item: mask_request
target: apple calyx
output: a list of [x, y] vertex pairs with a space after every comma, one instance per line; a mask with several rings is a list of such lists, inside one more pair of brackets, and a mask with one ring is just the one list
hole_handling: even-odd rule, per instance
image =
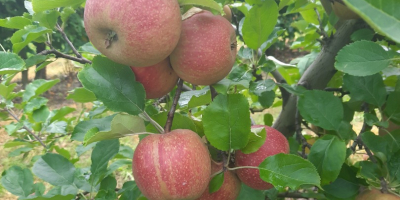
[[110, 30], [107, 34], [107, 36], [105, 40], [105, 44], [107, 49], [111, 46], [112, 41], [116, 41], [117, 39], [117, 33], [111, 30], [111, 32]]

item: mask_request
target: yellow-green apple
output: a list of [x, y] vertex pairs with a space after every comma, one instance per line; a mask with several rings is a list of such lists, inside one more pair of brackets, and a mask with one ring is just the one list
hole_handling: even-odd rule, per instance
[[235, 31], [231, 24], [223, 17], [219, 15], [214, 15], [208, 11], [201, 11], [182, 21], [182, 30], [181, 37], [177, 46], [170, 56], [172, 67], [179, 77], [188, 82], [197, 85], [210, 85], [223, 79], [230, 71], [234, 64], [236, 56], [236, 40]]
[[153, 65], [162, 61], [172, 52], [179, 40], [181, 29], [181, 18], [180, 9], [177, 0], [126, 0], [122, 1], [100, 0], [87, 0], [85, 5], [84, 16], [85, 29], [90, 41], [100, 52], [115, 62], [130, 66], [135, 66], [140, 67]]
[[209, 182], [211, 173], [211, 161], [208, 150], [206, 146], [198, 135], [191, 130], [183, 129], [177, 129], [165, 134], [156, 134], [150, 135], [141, 140], [135, 150], [132, 163], [133, 174], [136, 184], [143, 194], [150, 200], [164, 200], [168, 199], [179, 200], [194, 199], [199, 198], [206, 188]]
[[[224, 174], [224, 181], [222, 185], [217, 192], [209, 193], [209, 187], [206, 189], [198, 200], [235, 200], [238, 196], [240, 192], [241, 187], [241, 183], [240, 181], [235, 174], [231, 171], [225, 171]], [[218, 163], [212, 162], [211, 168], [212, 174], [216, 173], [221, 170], [223, 169], [223, 163]]]
[[[251, 128], [257, 128], [261, 127], [265, 128], [266, 132], [266, 140], [264, 144], [255, 152], [249, 154], [245, 154], [239, 150], [240, 151], [236, 151], [235, 158], [235, 164], [237, 167], [242, 166], [259, 166], [267, 157], [272, 156], [276, 154], [283, 153], [289, 153], [290, 150], [288, 142], [284, 135], [275, 129], [271, 127], [263, 125], [255, 125]], [[235, 171], [241, 181], [248, 186], [254, 189], [265, 190], [273, 188], [273, 185], [264, 181], [260, 178], [260, 174], [258, 169], [243, 168]]]
[[222, 16], [225, 18], [230, 22], [232, 22], [232, 13], [231, 8], [227, 5], [226, 4], [223, 8], [223, 10], [225, 14]]
[[131, 68], [135, 75], [137, 81], [143, 84], [144, 88], [146, 92], [146, 98], [148, 99], [159, 98], [169, 93], [173, 89], [177, 82], [178, 77], [170, 65], [169, 58], [168, 58], [154, 65], [146, 67], [131, 67]]
[[380, 193], [382, 192], [376, 189], [369, 190], [367, 189], [360, 193], [356, 198], [356, 200], [400, 200], [400, 197], [392, 194], [384, 193]]

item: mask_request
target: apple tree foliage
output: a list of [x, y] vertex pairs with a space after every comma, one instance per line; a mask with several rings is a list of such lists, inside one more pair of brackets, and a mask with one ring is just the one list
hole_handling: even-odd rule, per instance
[[[390, 193], [400, 195], [400, 129], [393, 128], [400, 123], [400, 1], [344, 0], [345, 4], [362, 18], [358, 20], [342, 20], [335, 15], [328, 0], [244, 0], [240, 1], [220, 0], [179, 0], [183, 12], [194, 5], [221, 15], [223, 5], [229, 4], [234, 14], [232, 23], [236, 28], [240, 48], [235, 65], [229, 75], [218, 83], [208, 86], [188, 87], [180, 96], [171, 129], [189, 129], [205, 137], [212, 146], [211, 154], [215, 156], [219, 150], [232, 155], [236, 149], [249, 153], [257, 150], [265, 140], [265, 131], [251, 128], [251, 113], [264, 112], [264, 125], [272, 126], [284, 134], [290, 143], [291, 153], [268, 157], [258, 166], [261, 178], [275, 186], [272, 190], [258, 191], [243, 185], [238, 199], [279, 199], [285, 197], [328, 199], [354, 199], [363, 187], [374, 187]], [[173, 104], [176, 89], [162, 99], [146, 100], [143, 86], [138, 82], [129, 67], [118, 64], [101, 55], [90, 43], [83, 43], [86, 39], [72, 30], [83, 30], [83, 26], [70, 27], [66, 26], [76, 12], [81, 11], [85, 4], [85, 0], [24, 0], [24, 14], [7, 11], [10, 15], [0, 19], [0, 32], [13, 33], [10, 37], [2, 38], [2, 49], [0, 53], [0, 119], [9, 123], [0, 128], [13, 138], [1, 146], [12, 149], [8, 156], [23, 159], [29, 154], [35, 154], [27, 166], [12, 166], [4, 170], [1, 176], [1, 186], [19, 199], [45, 200], [100, 199], [144, 199], [133, 180], [122, 182], [118, 188], [114, 173], [119, 167], [129, 168], [134, 151], [131, 147], [121, 144], [119, 138], [151, 132], [158, 133], [167, 121], [167, 114]], [[83, 87], [79, 87], [70, 92], [67, 98], [79, 103], [93, 103], [91, 110], [80, 110], [67, 106], [56, 109], [50, 108], [43, 94], [61, 81], [59, 79], [35, 80], [28, 84], [24, 90], [16, 89], [18, 84], [11, 81], [16, 74], [40, 63], [50, 63], [61, 57], [72, 60], [79, 69], [78, 77]], [[294, 38], [289, 47], [307, 53], [287, 64], [263, 53], [272, 46], [283, 42], [289, 37]], [[31, 43], [44, 43], [48, 46], [44, 52], [31, 51], [26, 59], [21, 58], [18, 52], [32, 48]], [[60, 139], [78, 144], [75, 151], [69, 152], [59, 145]], [[91, 165], [82, 167], [77, 164], [86, 152], [90, 152]], [[361, 131], [354, 132], [352, 124], [353, 119], [361, 116], [363, 123]], [[214, 176], [211, 191], [217, 191], [224, 176]], [[275, 120], [265, 109], [282, 107], [280, 115]], [[369, 157], [362, 160], [353, 160], [356, 154], [365, 154]], [[302, 133], [307, 129], [315, 131], [313, 138]], [[291, 24], [282, 29], [283, 20], [291, 20]], [[379, 136], [370, 131], [373, 127], [379, 128]], [[74, 16], [83, 24], [82, 18]]]

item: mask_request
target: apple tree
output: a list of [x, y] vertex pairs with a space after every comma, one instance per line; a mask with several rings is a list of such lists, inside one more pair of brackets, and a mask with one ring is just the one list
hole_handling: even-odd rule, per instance
[[[47, 200], [96, 199], [211, 199], [228, 200], [301, 198], [306, 199], [400, 199], [400, 11], [400, 0], [375, 1], [371, 0], [172, 0], [123, 1], [97, 0], [25, 0], [23, 14], [1, 7], [0, 32], [12, 35], [0, 41], [0, 117], [4, 124], [0, 129], [13, 138], [1, 145], [6, 149], [10, 149], [9, 158], [24, 160], [31, 153], [27, 164], [13, 165], [6, 168], [1, 176], [0, 186], [19, 199]], [[59, 79], [36, 79], [22, 89], [12, 80], [16, 75], [35, 66], [37, 71], [60, 58], [71, 60], [78, 69], [81, 86], [70, 91], [66, 99], [88, 106], [78, 109], [71, 106], [53, 108], [44, 94], [60, 83]], [[291, 50], [301, 52], [301, 56], [291, 59], [288, 63], [277, 59], [283, 46], [289, 46]], [[128, 169], [128, 177], [121, 182], [116, 176], [116, 169]], [[138, 144], [125, 144], [123, 139], [129, 137], [139, 138]], [[61, 141], [73, 145], [73, 150], [63, 147]], [[83, 166], [79, 162], [90, 158], [90, 164]], [[355, 128], [356, 119], [361, 120], [361, 128]], [[33, 44], [46, 46], [44, 49], [35, 48]], [[273, 115], [270, 110], [279, 110], [279, 115]], [[75, 22], [73, 26], [67, 26], [71, 19]], [[6, 6], [8, 0], [0, 0]]]

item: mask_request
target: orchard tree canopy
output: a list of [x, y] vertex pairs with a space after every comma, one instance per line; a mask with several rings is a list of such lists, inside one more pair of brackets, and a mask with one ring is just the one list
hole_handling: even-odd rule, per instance
[[[153, 200], [210, 199], [222, 200], [329, 199], [335, 200], [368, 199], [400, 199], [400, 0], [148, 0], [144, 1], [80, 0], [0, 0], [0, 113], [1, 157], [0, 198], [40, 200], [72, 200], [79, 199], [114, 200]], [[66, 76], [30, 80], [29, 84], [19, 81], [20, 75], [58, 67], [67, 64]]]

